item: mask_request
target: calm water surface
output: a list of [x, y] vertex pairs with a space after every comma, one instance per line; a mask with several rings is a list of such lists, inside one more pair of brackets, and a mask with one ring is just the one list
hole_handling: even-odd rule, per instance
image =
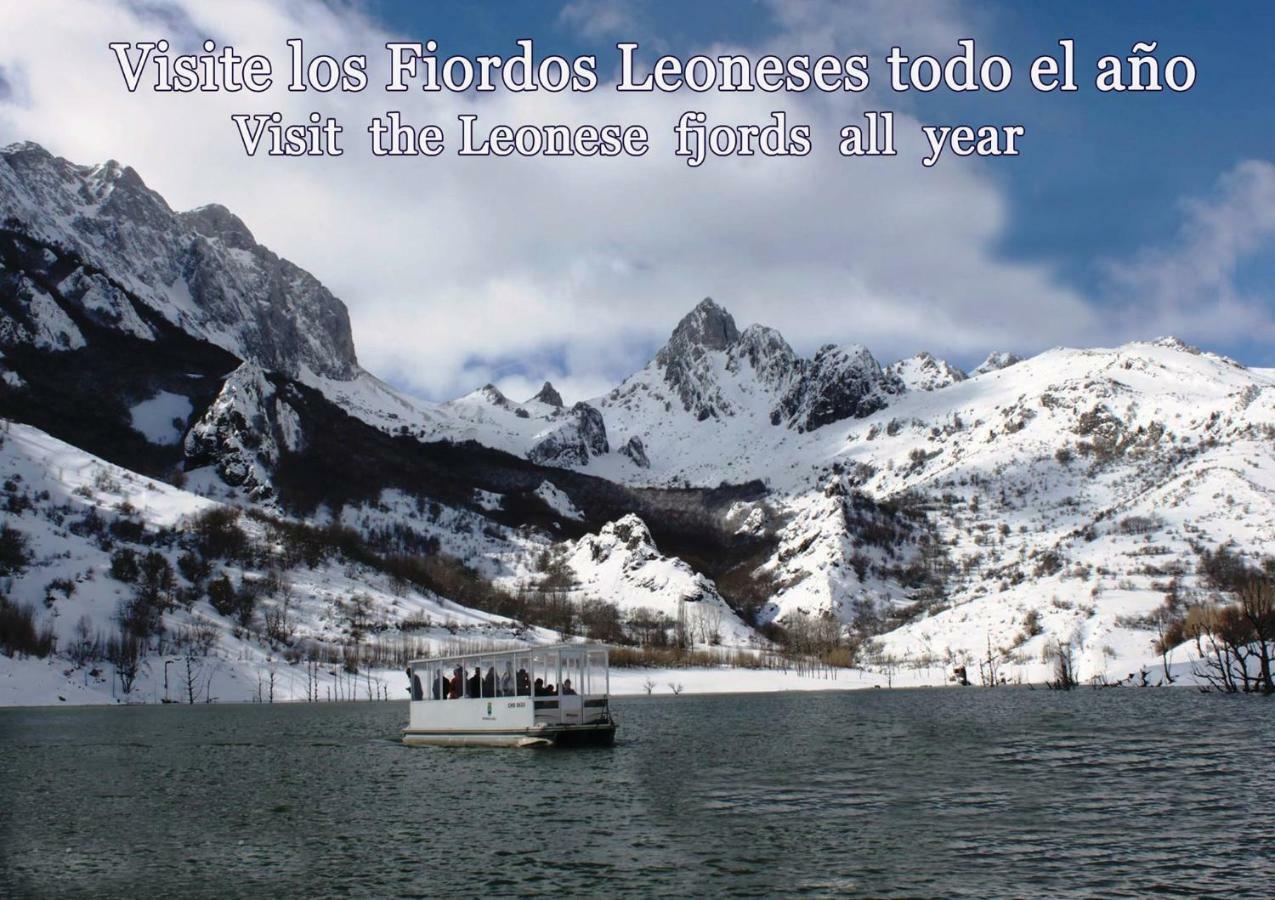
[[549, 751], [404, 748], [396, 739], [408, 711], [404, 703], [0, 710], [0, 895], [117, 896], [420, 896], [493, 894], [1007, 896], [1218, 893], [1270, 896], [1275, 884], [1275, 702], [1171, 690], [1047, 691], [952, 689], [738, 697], [689, 697], [617, 701], [621, 738], [612, 750]]

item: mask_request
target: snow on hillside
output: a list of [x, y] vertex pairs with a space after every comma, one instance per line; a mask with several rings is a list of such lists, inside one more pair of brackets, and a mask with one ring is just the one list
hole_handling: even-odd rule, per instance
[[[509, 594], [558, 591], [668, 618], [710, 611], [701, 643], [745, 644], [756, 639], [723, 598], [765, 626], [835, 628], [869, 637], [880, 665], [968, 662], [995, 647], [1028, 672], [1050, 644], [1071, 643], [1085, 675], [1119, 672], [1150, 654], [1149, 614], [1168, 592], [1200, 597], [1197, 554], [1224, 544], [1252, 560], [1275, 553], [1275, 370], [1250, 369], [1171, 339], [1100, 349], [1056, 349], [1028, 359], [996, 351], [968, 375], [926, 352], [884, 367], [861, 344], [824, 345], [805, 357], [763, 323], [740, 329], [724, 307], [705, 299], [685, 315], [647, 365], [602, 396], [569, 406], [548, 382], [532, 399], [509, 399], [491, 384], [446, 404], [416, 401], [358, 368], [345, 307], [312, 277], [259, 245], [237, 217], [217, 205], [177, 214], [124, 165], [76, 166], [28, 143], [0, 150], [0, 346], [0, 396], [8, 416], [32, 422], [145, 472], [169, 472], [184, 491], [120, 469], [21, 424], [4, 435], [5, 524], [25, 536], [34, 558], [24, 571], [0, 579], [0, 593], [33, 608], [64, 648], [104, 641], [139, 588], [129, 566], [144, 559], [163, 584], [166, 655], [185, 654], [197, 635], [226, 697], [247, 697], [264, 665], [301, 645], [334, 646], [355, 626], [398, 641], [543, 640], [548, 635], [417, 590], [337, 551], [282, 563], [281, 487], [290, 484], [312, 540], [318, 529], [345, 527], [417, 563], [437, 552], [462, 572], [434, 573], [457, 594], [497, 585]], [[545, 468], [517, 490], [496, 479], [450, 491], [447, 470], [469, 447], [420, 448], [412, 441], [484, 444]], [[220, 508], [213, 499], [250, 504], [240, 521], [254, 554], [181, 562], [202, 539], [187, 526]], [[47, 687], [109, 697], [110, 683], [60, 662], [2, 661], [9, 679], [19, 666]], [[681, 551], [719, 583], [654, 545], [663, 513], [676, 518]], [[397, 441], [351, 428], [351, 449], [340, 446], [341, 415], [308, 389]], [[211, 583], [226, 575], [223, 609], [252, 600], [242, 622], [210, 605]], [[553, 468], [578, 470], [626, 486], [622, 491], [589, 479], [554, 482]], [[268, 618], [296, 640], [263, 637]], [[138, 678], [154, 696], [155, 659]], [[729, 558], [716, 570], [703, 547]], [[649, 521], [624, 514], [629, 500]]]
[[[91, 319], [145, 340], [154, 340], [155, 332], [131, 298], [186, 332], [271, 369], [296, 374], [304, 367], [332, 378], [351, 378], [357, 367], [346, 308], [312, 276], [258, 244], [244, 223], [223, 207], [212, 205], [178, 214], [130, 168], [113, 161], [95, 166], [75, 165], [30, 142], [0, 148], [0, 218], [21, 240], [32, 265], [46, 272], [60, 299], [77, 307]], [[25, 323], [5, 323], [22, 342], [50, 348], [82, 347], [85, 338], [57, 300], [25, 274], [17, 273], [17, 293], [23, 294]]]
[[614, 603], [627, 613], [647, 611], [679, 623], [693, 644], [713, 646], [758, 646], [758, 638], [721, 597], [710, 580], [695, 572], [683, 561], [661, 555], [646, 525], [637, 516], [628, 515], [603, 527], [596, 535], [587, 535], [565, 548], [565, 561], [575, 579], [570, 592], [577, 597], [602, 599]]
[[[680, 334], [708, 342], [670, 341], [686, 358], [662, 350], [649, 365], [593, 404], [603, 415], [612, 452], [587, 459], [588, 472], [635, 485], [712, 485], [761, 479], [771, 491], [777, 549], [758, 571], [775, 586], [764, 616], [778, 620], [831, 613], [841, 622], [885, 629], [878, 648], [887, 656], [972, 658], [989, 646], [1009, 648], [1022, 665], [1058, 640], [1076, 642], [1085, 673], [1103, 672], [1151, 655], [1147, 616], [1161, 601], [1171, 579], [1192, 590], [1197, 552], [1229, 542], [1252, 557], [1275, 553], [1272, 495], [1275, 377], [1169, 339], [1102, 349], [1057, 349], [1027, 360], [996, 352], [968, 378], [925, 353], [880, 371], [881, 382], [857, 382], [861, 395], [880, 397], [882, 408], [802, 431], [775, 414], [804, 370], [779, 334], [756, 325], [739, 333], [719, 308], [702, 306]], [[437, 436], [464, 420], [461, 436], [517, 453], [528, 454], [543, 422], [488, 390], [457, 401], [431, 423]], [[646, 466], [614, 449], [640, 440]], [[1021, 637], [1029, 612], [1039, 618], [1040, 633]], [[919, 511], [919, 521], [890, 510], [900, 502]], [[869, 538], [883, 529], [892, 532], [890, 540]]]
[[[13, 603], [33, 609], [40, 624], [51, 625], [62, 655], [44, 660], [0, 657], [0, 704], [43, 702], [109, 702], [111, 698], [156, 700], [163, 695], [165, 661], [169, 659], [170, 693], [175, 696], [178, 671], [190, 655], [200, 673], [199, 691], [223, 700], [256, 699], [261, 681], [275, 672], [279, 699], [305, 697], [308, 648], [336, 650], [338, 656], [316, 665], [315, 688], [326, 699], [330, 690], [380, 693], [386, 673], [353, 675], [342, 670], [338, 648], [356, 627], [385, 652], [408, 649], [419, 651], [553, 641], [557, 634], [514, 626], [511, 622], [411, 588], [374, 569], [330, 556], [309, 564], [280, 562], [269, 530], [262, 522], [242, 516], [239, 521], [250, 543], [274, 548], [264, 558], [208, 560], [209, 571], [191, 577], [192, 525], [209, 510], [224, 509], [217, 503], [113, 466], [27, 426], [12, 424], [4, 434], [0, 457], [7, 525], [25, 536], [31, 560], [22, 572], [0, 579], [0, 592]], [[172, 581], [161, 588], [167, 607], [162, 614], [163, 634], [151, 640], [131, 694], [125, 695], [111, 663], [93, 654], [80, 664], [67, 657], [88, 644], [100, 645], [118, 634], [120, 615], [139, 590], [137, 582], [119, 578], [121, 551], [144, 568], [153, 553]], [[247, 623], [210, 605], [210, 585], [224, 575], [237, 590], [253, 593], [257, 608]], [[389, 697], [400, 696], [402, 686], [392, 679], [383, 686]], [[289, 635], [287, 641], [270, 637], [271, 629]]]

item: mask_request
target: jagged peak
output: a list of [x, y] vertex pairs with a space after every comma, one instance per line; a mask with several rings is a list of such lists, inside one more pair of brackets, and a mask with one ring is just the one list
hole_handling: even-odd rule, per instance
[[797, 358], [792, 348], [778, 331], [766, 326], [754, 324], [745, 329], [730, 348], [727, 366], [731, 371], [738, 371], [741, 361], [747, 361], [756, 372], [771, 380], [789, 375], [797, 367]]
[[684, 345], [700, 347], [707, 350], [725, 350], [739, 338], [739, 331], [733, 318], [729, 312], [710, 298], [705, 298], [680, 320], [670, 338], [669, 345]]
[[971, 375], [978, 375], [1007, 368], [1022, 362], [1022, 358], [1010, 351], [992, 351], [982, 363], [971, 371]]
[[615, 541], [622, 544], [630, 550], [645, 549], [656, 551], [655, 543], [647, 525], [637, 514], [629, 513], [604, 525], [597, 534], [596, 539], [603, 541]]
[[831, 361], [842, 358], [847, 361], [866, 364], [871, 368], [880, 369], [880, 365], [868, 348], [864, 345], [856, 343], [840, 345], [830, 343], [820, 346], [813, 357], [814, 362]]
[[18, 141], [5, 145], [0, 151], [0, 156], [8, 157], [13, 156], [30, 156], [54, 159], [53, 154], [37, 142], [29, 141]]
[[1148, 342], [1153, 346], [1167, 349], [1171, 349], [1189, 353], [1193, 355], [1201, 355], [1202, 351], [1197, 347], [1186, 342], [1174, 336], [1163, 336]]
[[964, 380], [968, 377], [964, 371], [927, 351], [921, 351], [914, 356], [896, 361], [885, 367], [885, 372], [889, 375], [899, 378], [909, 390], [935, 390]]
[[560, 408], [564, 407], [564, 402], [560, 394], [554, 387], [551, 382], [546, 380], [540, 389], [528, 402], [539, 402], [553, 407]]

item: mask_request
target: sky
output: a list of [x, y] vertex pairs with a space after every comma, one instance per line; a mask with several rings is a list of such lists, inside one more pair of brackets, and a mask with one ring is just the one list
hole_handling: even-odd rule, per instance
[[[1030, 354], [1057, 345], [1110, 345], [1169, 334], [1255, 365], [1275, 366], [1275, 176], [1267, 36], [1275, 31], [1275, 7], [1258, 1], [1227, 4], [741, 0], [688, 4], [648, 0], [271, 2], [267, 0], [50, 0], [0, 6], [0, 141], [33, 140], [78, 163], [120, 159], [179, 210], [217, 201], [236, 212], [263, 243], [314, 273], [347, 303], [363, 367], [420, 396], [442, 400], [491, 381], [519, 399], [550, 378], [570, 401], [596, 395], [645, 363], [684, 313], [706, 295], [732, 310], [739, 322], [773, 325], [803, 354], [825, 343], [863, 343], [884, 363], [925, 349], [969, 369], [994, 349]], [[371, 86], [359, 93], [288, 92], [282, 83], [263, 94], [128, 92], [107, 43], [160, 39], [189, 50], [207, 38], [267, 57], [285, 74], [290, 37], [302, 37], [310, 53], [368, 54]], [[366, 147], [365, 122], [391, 108], [414, 124], [440, 123], [454, 146], [457, 114], [477, 114], [481, 129], [497, 123], [622, 123], [648, 126], [653, 150], [643, 159], [478, 159], [374, 158]], [[613, 88], [617, 40], [640, 43], [639, 58], [706, 53], [868, 55], [873, 84], [866, 93], [619, 94]], [[386, 40], [438, 40], [440, 55], [512, 54], [520, 37], [534, 38], [538, 54], [597, 55], [601, 85], [588, 93], [385, 93]], [[693, 170], [672, 154], [672, 125], [688, 109], [704, 110], [711, 123], [765, 123], [776, 109], [814, 130], [808, 158], [716, 158]], [[964, 36], [1014, 64], [1014, 83], [1004, 93], [890, 92], [883, 56], [890, 47], [947, 57]], [[229, 116], [266, 110], [301, 123], [312, 110], [338, 117], [346, 128], [342, 158], [246, 157]], [[1127, 55], [1136, 41], [1158, 41], [1156, 57], [1190, 56], [1197, 83], [1187, 92], [1104, 94], [1092, 88], [1093, 64], [1102, 54]], [[1019, 157], [944, 159], [924, 169], [921, 125], [1023, 125]], [[837, 131], [871, 109], [895, 111], [899, 157], [853, 160], [836, 154]], [[1078, 92], [1036, 93], [1027, 78], [1030, 61], [1065, 37], [1076, 41]]]

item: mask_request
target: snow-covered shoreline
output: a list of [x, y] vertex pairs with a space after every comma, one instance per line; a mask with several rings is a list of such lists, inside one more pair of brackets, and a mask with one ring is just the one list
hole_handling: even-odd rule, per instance
[[[885, 672], [854, 668], [801, 671], [794, 669], [750, 669], [721, 666], [682, 668], [612, 668], [611, 695], [617, 698], [656, 696], [805, 692], [958, 687], [943, 667]], [[0, 707], [96, 706], [162, 703], [165, 696], [162, 658], [152, 659], [127, 696], [120, 693], [108, 664], [99, 665], [100, 677], [91, 676], [92, 668], [74, 669], [66, 659], [0, 658]], [[396, 670], [378, 669], [355, 676], [335, 673], [329, 666], [320, 673], [317, 702], [352, 700], [361, 702], [405, 699], [404, 675]], [[215, 704], [270, 702], [270, 669], [235, 665], [235, 661], [208, 659], [202, 668], [205, 691], [209, 674]], [[1147, 672], [1147, 687], [1194, 687], [1199, 684], [1190, 660], [1170, 664], [1173, 684], [1164, 684], [1163, 669], [1146, 661], [1127, 660], [1133, 667], [1114, 665], [1107, 676], [1107, 683], [1133, 687], [1141, 686], [1140, 672]], [[304, 665], [275, 667], [274, 702], [307, 702], [308, 683]], [[1004, 671], [1007, 686], [1029, 685], [1042, 688], [1053, 675], [1048, 666], [1042, 664]], [[168, 696], [174, 703], [184, 703], [180, 658], [171, 658]], [[966, 689], [980, 690], [977, 682]], [[202, 692], [195, 702], [204, 703]]]

